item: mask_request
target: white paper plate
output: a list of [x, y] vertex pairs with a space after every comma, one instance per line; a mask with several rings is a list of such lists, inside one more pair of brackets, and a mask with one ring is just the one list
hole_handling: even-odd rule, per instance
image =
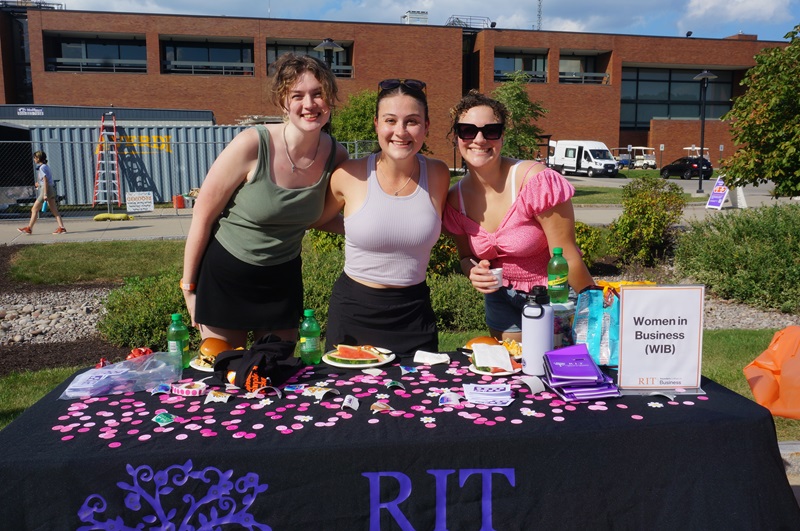
[[329, 365], [339, 368], [354, 369], [361, 370], [359, 369], [377, 367], [393, 362], [396, 356], [388, 349], [376, 347], [376, 349], [383, 354], [388, 355], [385, 360], [377, 362], [358, 364], [350, 364], [337, 362], [329, 358], [329, 354], [334, 353], [335, 349], [323, 354], [322, 361]]
[[197, 356], [190, 361], [189, 366], [199, 371], [206, 372], [213, 372], [214, 370], [212, 365], [212, 367], [208, 367], [204, 365], [201, 365], [197, 363], [198, 360]]
[[475, 374], [493, 376], [506, 376], [515, 374], [521, 372], [521, 367], [510, 372], [509, 371], [499, 372], [493, 372], [495, 373], [479, 370], [472, 363], [469, 367], [469, 370]]

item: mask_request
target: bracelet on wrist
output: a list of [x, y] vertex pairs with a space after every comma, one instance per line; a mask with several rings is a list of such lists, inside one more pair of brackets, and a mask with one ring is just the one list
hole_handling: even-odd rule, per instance
[[180, 288], [184, 291], [189, 291], [191, 292], [195, 291], [196, 287], [197, 286], [193, 283], [188, 283], [184, 282], [181, 278], [180, 283]]

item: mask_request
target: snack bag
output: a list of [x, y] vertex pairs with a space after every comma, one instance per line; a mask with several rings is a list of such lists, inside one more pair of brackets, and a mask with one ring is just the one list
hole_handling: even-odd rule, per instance
[[800, 419], [800, 326], [792, 325], [776, 332], [773, 337], [768, 348], [743, 369], [744, 374], [752, 391], [756, 402], [770, 410], [773, 415], [789, 418]]

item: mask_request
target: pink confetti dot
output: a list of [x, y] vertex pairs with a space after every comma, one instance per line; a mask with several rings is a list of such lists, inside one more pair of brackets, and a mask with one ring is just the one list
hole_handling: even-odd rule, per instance
[[564, 417], [558, 416], [554, 417], [553, 416], [553, 420], [557, 422], [563, 422], [565, 420]]
[[132, 430], [128, 430], [127, 433], [129, 435], [135, 435], [139, 433], [139, 430], [137, 429], [130, 429]]
[[72, 435], [67, 435], [63, 437], [60, 439], [63, 441], [68, 441], [73, 439], [75, 437]]
[[679, 403], [675, 401], [668, 401], [667, 404], [670, 405], [674, 405], [672, 406], [679, 405]]
[[524, 422], [520, 419], [513, 419], [509, 422], [511, 422], [511, 424], [521, 424]]
[[185, 440], [188, 438], [188, 434], [179, 434], [174, 438], [177, 440]]
[[503, 422], [507, 419], [506, 418], [502, 416], [498, 416], [496, 417], [495, 418], [495, 422]]
[[428, 423], [424, 425], [424, 427], [429, 428], [435, 428], [436, 426], [436, 424], [432, 423]]
[[568, 411], [576, 411], [577, 408], [575, 406], [571, 405], [566, 405], [564, 409]]
[[292, 433], [294, 432], [290, 429], [285, 430], [281, 431], [281, 433], [287, 435]]
[[683, 404], [689, 406], [695, 405], [696, 404], [692, 401], [684, 401]]
[[708, 400], [710, 399], [706, 396], [702, 395], [697, 397], [698, 400]]
[[294, 430], [298, 430], [303, 429], [304, 425], [301, 423], [295, 423], [291, 425], [291, 428]]
[[626, 409], [629, 407], [625, 404], [616, 404], [616, 407], [622, 409]]
[[121, 443], [119, 442], [112, 442], [108, 444], [109, 449], [110, 448], [117, 448], [121, 446]]
[[88, 428], [84, 427], [84, 428], [77, 429], [78, 433], [85, 433], [91, 431], [90, 428]]
[[231, 436], [236, 439], [243, 438], [246, 434], [246, 432], [240, 431], [238, 431]]
[[552, 413], [558, 414], [563, 413], [563, 410], [559, 408], [554, 408], [553, 410], [552, 408]]
[[633, 415], [630, 417], [634, 420], [643, 420], [643, 416], [639, 415]]
[[279, 425], [274, 428], [278, 431], [284, 431], [288, 429], [288, 427], [284, 425]]
[[151, 435], [147, 434], [143, 434], [138, 437], [138, 440], [143, 442], [149, 440], [151, 437]]
[[487, 420], [484, 424], [487, 426], [492, 426], [496, 425], [496, 422], [491, 420]]
[[369, 425], [370, 424], [376, 424], [380, 422], [381, 421], [377, 418], [372, 418], [368, 420]]
[[313, 425], [316, 427], [323, 427], [327, 425], [323, 422], [317, 422]]

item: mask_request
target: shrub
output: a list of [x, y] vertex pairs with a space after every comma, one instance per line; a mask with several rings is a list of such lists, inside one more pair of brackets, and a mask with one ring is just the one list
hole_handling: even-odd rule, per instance
[[457, 249], [454, 240], [449, 236], [442, 234], [432, 249], [428, 270], [428, 276], [434, 278], [448, 275], [461, 273]]
[[610, 226], [611, 243], [613, 250], [623, 262], [651, 266], [664, 257], [673, 244], [675, 231], [674, 226], [681, 218], [686, 201], [680, 186], [654, 176], [646, 176], [632, 180], [623, 187], [622, 213], [620, 217], [613, 221]]
[[773, 308], [789, 313], [800, 313], [800, 284], [796, 283], [800, 275], [800, 205], [788, 204], [725, 212], [690, 223], [686, 232], [679, 237], [675, 251], [675, 264], [679, 271], [702, 283], [719, 296], [744, 302], [755, 306]]
[[486, 329], [483, 296], [475, 290], [469, 280], [461, 274], [454, 274], [433, 278], [429, 278], [428, 283], [430, 287], [432, 306], [437, 319], [437, 325], [440, 331], [466, 331]]
[[307, 241], [304, 241], [303, 264], [304, 298], [304, 307], [315, 309], [315, 315], [320, 324], [324, 336], [327, 323], [330, 294], [334, 283], [343, 270], [344, 260], [343, 251], [331, 248], [325, 251], [316, 251], [313, 247], [315, 241], [313, 237], [309, 239], [307, 233]]
[[587, 267], [592, 266], [602, 243], [602, 233], [601, 229], [589, 225], [582, 222], [575, 222], [575, 229], [576, 241], [583, 255], [583, 260]]
[[[110, 292], [105, 303], [105, 312], [98, 323], [98, 330], [104, 338], [114, 345], [133, 348], [138, 347], [148, 347], [156, 351], [165, 351], [167, 346], [166, 333], [171, 313], [182, 313], [185, 322], [189, 327], [190, 321], [182, 293], [179, 288], [180, 272], [175, 271], [153, 277], [141, 278], [137, 277], [125, 279], [124, 285]], [[199, 332], [190, 326], [190, 349], [195, 349], [199, 343]]]

